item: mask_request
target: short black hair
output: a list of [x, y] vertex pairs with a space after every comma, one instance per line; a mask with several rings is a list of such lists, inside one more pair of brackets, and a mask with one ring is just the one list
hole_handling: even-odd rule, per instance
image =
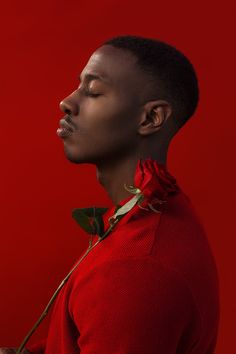
[[193, 66], [187, 57], [181, 52], [171, 45], [157, 39], [130, 35], [119, 36], [114, 37], [104, 42], [103, 45], [110, 45], [114, 47], [129, 51], [136, 56], [138, 65], [142, 70], [150, 75], [154, 81], [159, 96], [158, 99], [164, 99], [169, 101], [172, 106], [174, 119], [178, 129], [183, 126], [195, 111], [199, 100], [199, 92], [197, 75]]

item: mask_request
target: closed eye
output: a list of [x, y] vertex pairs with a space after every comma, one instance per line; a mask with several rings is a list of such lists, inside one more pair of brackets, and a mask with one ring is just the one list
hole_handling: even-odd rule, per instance
[[95, 98], [101, 95], [100, 93], [94, 93], [90, 91], [86, 88], [81, 89], [83, 88], [80, 86], [79, 85], [78, 91], [80, 91], [86, 96]]
[[78, 91], [82, 92], [82, 94], [84, 94], [86, 96], [95, 98], [103, 94], [99, 93], [96, 93], [89, 90], [91, 90], [88, 86], [84, 86], [84, 87], [80, 84], [78, 88]]
[[86, 96], [93, 97], [95, 98], [96, 97], [100, 96], [102, 94], [97, 93], [93, 93], [89, 91], [86, 91], [84, 92]]

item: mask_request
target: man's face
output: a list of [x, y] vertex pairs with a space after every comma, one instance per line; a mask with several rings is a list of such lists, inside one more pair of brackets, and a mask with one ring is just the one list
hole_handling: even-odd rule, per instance
[[131, 53], [106, 45], [101, 47], [93, 53], [81, 74], [79, 87], [62, 101], [60, 105], [61, 110], [71, 116], [72, 133], [63, 138], [65, 154], [70, 161], [77, 163], [100, 163], [118, 158], [134, 152], [140, 138], [137, 133], [138, 119], [142, 108], [140, 91], [141, 93], [144, 82], [140, 69], [135, 65], [136, 59]]

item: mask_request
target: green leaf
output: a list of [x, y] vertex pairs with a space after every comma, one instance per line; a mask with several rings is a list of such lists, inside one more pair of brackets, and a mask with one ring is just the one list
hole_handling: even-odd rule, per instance
[[95, 231], [93, 226], [91, 225], [89, 217], [86, 214], [83, 209], [84, 208], [77, 208], [79, 209], [74, 209], [72, 212], [72, 216], [75, 220], [81, 227], [83, 229], [88, 233], [90, 234], [94, 234]]
[[97, 235], [102, 236], [104, 233], [104, 225], [102, 217], [98, 216], [99, 217], [95, 217], [93, 220], [93, 224], [96, 231], [96, 234], [99, 234]]
[[91, 208], [81, 208], [73, 209], [72, 212], [72, 216], [75, 220], [81, 227], [84, 230], [88, 233], [93, 235], [98, 234], [100, 237], [104, 232], [104, 225], [102, 215], [109, 209], [107, 208], [89, 207]]
[[87, 208], [80, 208], [78, 209], [83, 210], [84, 213], [89, 217], [96, 217], [98, 215], [103, 215], [108, 209], [109, 208], [101, 207], [91, 207]]
[[139, 200], [143, 198], [143, 196], [140, 192], [139, 194], [137, 194], [132, 198], [124, 205], [118, 209], [116, 213], [114, 215], [115, 219], [118, 216], [125, 214], [134, 207], [134, 206], [138, 201], [139, 203]]

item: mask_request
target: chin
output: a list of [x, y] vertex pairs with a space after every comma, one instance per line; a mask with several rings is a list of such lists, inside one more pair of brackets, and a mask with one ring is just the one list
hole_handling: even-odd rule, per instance
[[64, 150], [66, 158], [71, 162], [75, 164], [90, 163], [94, 164], [96, 163], [96, 159], [95, 156], [89, 156], [85, 154], [81, 154], [81, 151], [76, 150], [78, 149], [69, 148], [66, 146], [64, 146]]
[[70, 147], [69, 149], [65, 144], [64, 146], [64, 152], [66, 157], [70, 162], [78, 164], [78, 163], [82, 163], [83, 162], [79, 153], [77, 152], [79, 151], [74, 151], [76, 150]]

